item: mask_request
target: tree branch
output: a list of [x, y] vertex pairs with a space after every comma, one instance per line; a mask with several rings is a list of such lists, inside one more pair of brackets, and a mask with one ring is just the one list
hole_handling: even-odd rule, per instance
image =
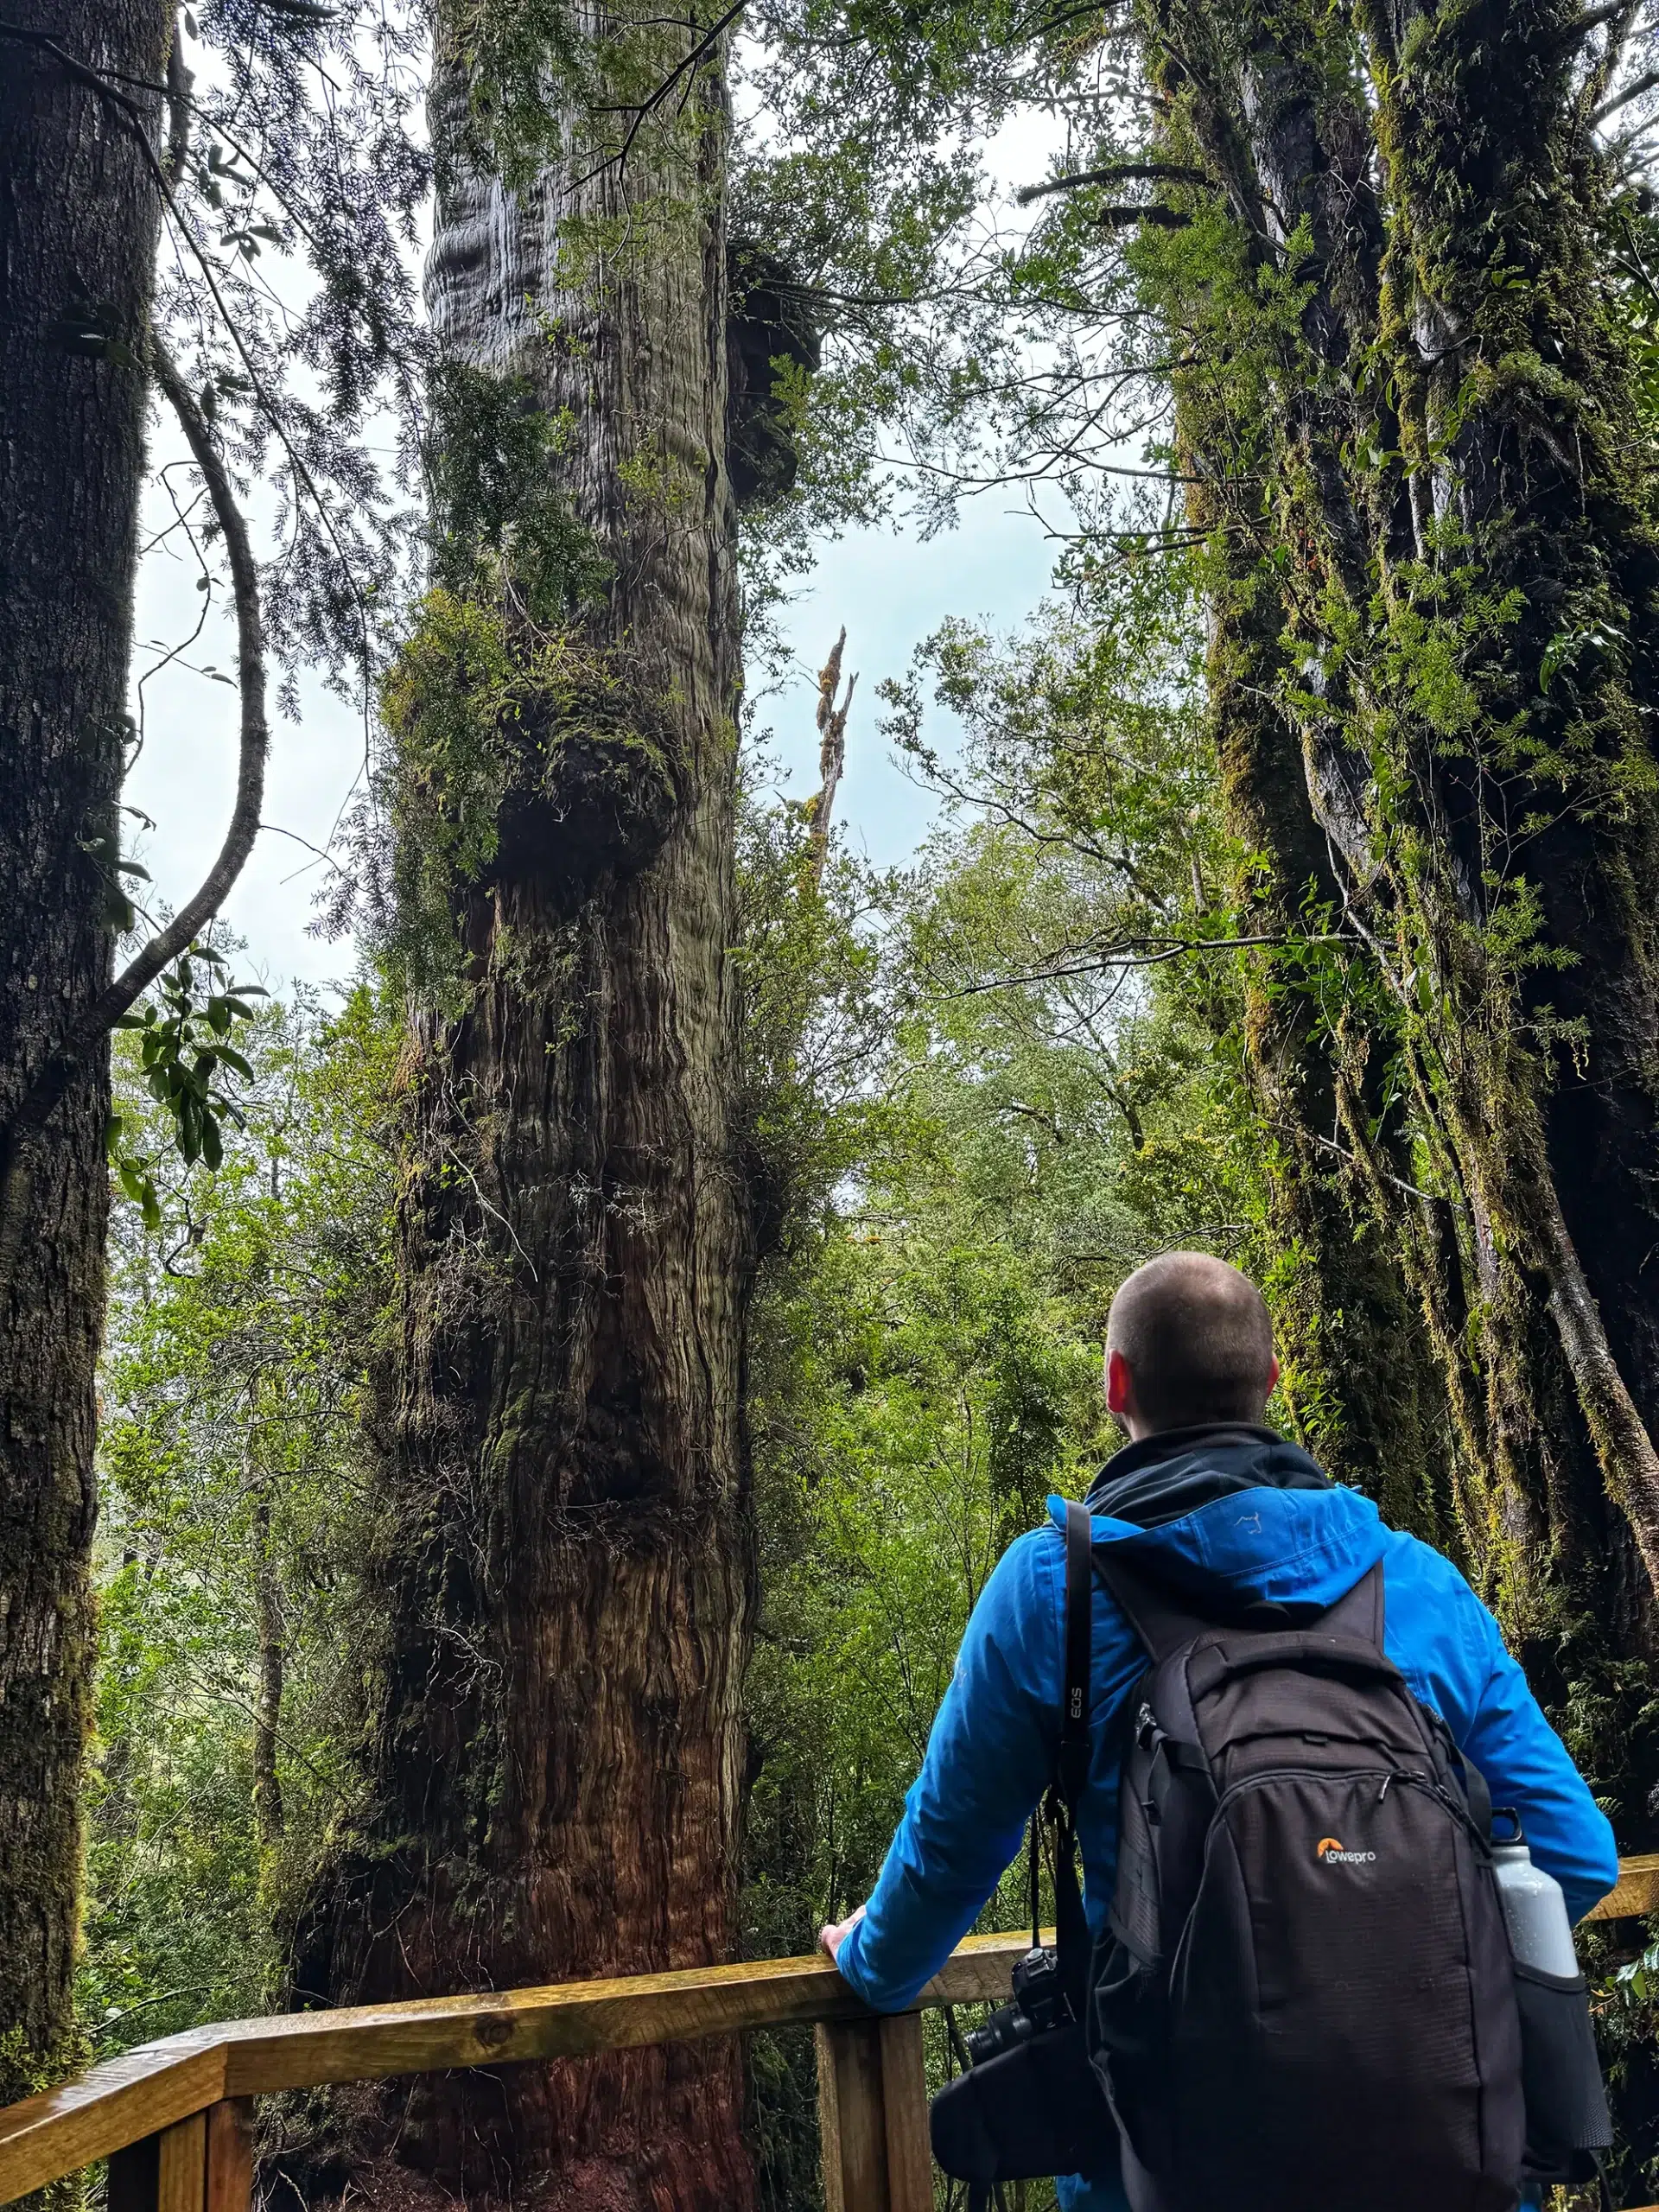
[[1353, 943], [1345, 932], [1332, 932], [1309, 936], [1259, 935], [1215, 938], [1166, 940], [1156, 938], [1127, 938], [1096, 957], [987, 980], [961, 987], [943, 995], [959, 999], [1002, 989], [1033, 987], [1076, 976], [1160, 965], [1190, 955], [1238, 950]]
[[1205, 171], [1187, 166], [1153, 162], [1111, 164], [1020, 188], [1014, 194], [1017, 205], [1025, 206], [1044, 197], [1094, 185], [1124, 181], [1168, 182], [1215, 189], [1214, 182]]
[[168, 115], [167, 143], [162, 165], [169, 188], [176, 188], [188, 150], [192, 107], [190, 94], [194, 79], [183, 61], [178, 23], [175, 19], [167, 67], [165, 92]]
[[24, 1230], [37, 1141], [65, 1093], [93, 1052], [156, 977], [188, 947], [220, 907], [245, 864], [258, 831], [269, 739], [265, 705], [265, 657], [257, 568], [246, 527], [224, 463], [200, 410], [159, 338], [151, 335], [151, 363], [158, 386], [173, 407], [207, 486], [226, 544], [237, 618], [241, 711], [238, 785], [232, 818], [219, 855], [196, 892], [74, 1021], [37, 1071], [0, 1137], [0, 1285], [7, 1281]]
[[1155, 204], [1141, 205], [1120, 203], [1110, 204], [1098, 210], [1094, 219], [1103, 227], [1126, 228], [1141, 222], [1167, 230], [1190, 226], [1193, 219], [1189, 214]]
[[1567, 25], [1556, 35], [1556, 42], [1561, 47], [1577, 44], [1596, 29], [1618, 20], [1629, 12], [1628, 0], [1607, 0], [1607, 3], [1592, 9]]
[[[594, 113], [630, 112], [632, 118], [615, 161], [619, 172], [625, 167], [635, 141], [646, 119], [664, 103], [682, 78], [696, 71], [746, 6], [748, 0], [734, 0], [707, 29], [684, 57], [664, 77], [644, 102], [635, 106], [620, 108], [596, 107]], [[605, 161], [580, 181], [586, 183], [610, 164]]]
[[1589, 118], [1591, 127], [1597, 127], [1624, 106], [1659, 86], [1659, 70], [1651, 70], [1643, 74], [1595, 110]]

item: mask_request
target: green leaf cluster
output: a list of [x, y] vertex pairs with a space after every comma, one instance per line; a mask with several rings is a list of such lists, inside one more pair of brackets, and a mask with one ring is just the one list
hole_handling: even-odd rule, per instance
[[[234, 1031], [255, 1019], [251, 1001], [268, 995], [261, 986], [231, 982], [228, 960], [208, 944], [197, 943], [159, 980], [150, 995], [118, 1020], [117, 1029], [130, 1033], [149, 1097], [160, 1108], [165, 1138], [188, 1168], [200, 1160], [211, 1170], [222, 1163], [226, 1126], [239, 1119], [240, 1107], [222, 1087], [221, 1071], [250, 1081], [253, 1071], [244, 1054], [230, 1040]], [[158, 1230], [162, 1217], [155, 1179], [156, 1154], [134, 1147], [137, 1126], [130, 1112], [112, 1110], [106, 1130], [107, 1152], [124, 1194], [141, 1206], [147, 1226]]]

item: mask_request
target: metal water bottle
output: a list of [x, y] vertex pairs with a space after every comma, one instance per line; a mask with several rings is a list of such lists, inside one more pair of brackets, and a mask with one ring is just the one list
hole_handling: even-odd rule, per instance
[[1561, 1979], [1575, 1978], [1580, 1971], [1563, 1891], [1553, 1877], [1535, 1865], [1517, 1825], [1516, 1837], [1511, 1841], [1494, 1841], [1491, 1847], [1496, 1877], [1514, 1958], [1518, 1966]]

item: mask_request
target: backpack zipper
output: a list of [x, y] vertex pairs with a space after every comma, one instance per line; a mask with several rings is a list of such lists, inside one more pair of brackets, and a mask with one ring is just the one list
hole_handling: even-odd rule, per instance
[[1324, 1770], [1298, 1766], [1263, 1770], [1231, 1784], [1218, 1796], [1210, 1821], [1211, 1828], [1233, 1801], [1255, 1788], [1286, 1779], [1306, 1779], [1311, 1773], [1329, 1780], [1357, 1781], [1381, 1777], [1382, 1783], [1376, 1802], [1382, 1804], [1393, 1782], [1421, 1789], [1466, 1832], [1482, 1852], [1490, 1851], [1490, 1840], [1482, 1836], [1470, 1813], [1434, 1778], [1400, 1768], [1353, 1768]]

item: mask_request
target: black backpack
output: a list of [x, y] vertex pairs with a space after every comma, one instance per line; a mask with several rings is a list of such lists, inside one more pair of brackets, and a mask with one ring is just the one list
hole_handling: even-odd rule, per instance
[[[1521, 2041], [1512, 1961], [1488, 1847], [1490, 1807], [1483, 1782], [1383, 1653], [1383, 1580], [1378, 1566], [1332, 1608], [1254, 1604], [1217, 1618], [1214, 1587], [1188, 1592], [1149, 1575], [1116, 1545], [1096, 1553], [1095, 1567], [1134, 1628], [1150, 1660], [1131, 1710], [1121, 1787], [1119, 1857], [1114, 1905], [1090, 1966], [1084, 2031], [1122, 2138], [1123, 2183], [1135, 2212], [1508, 2212], [1517, 2196], [1524, 2137]], [[1088, 1541], [1087, 1514], [1071, 1507], [1070, 1544]]]

